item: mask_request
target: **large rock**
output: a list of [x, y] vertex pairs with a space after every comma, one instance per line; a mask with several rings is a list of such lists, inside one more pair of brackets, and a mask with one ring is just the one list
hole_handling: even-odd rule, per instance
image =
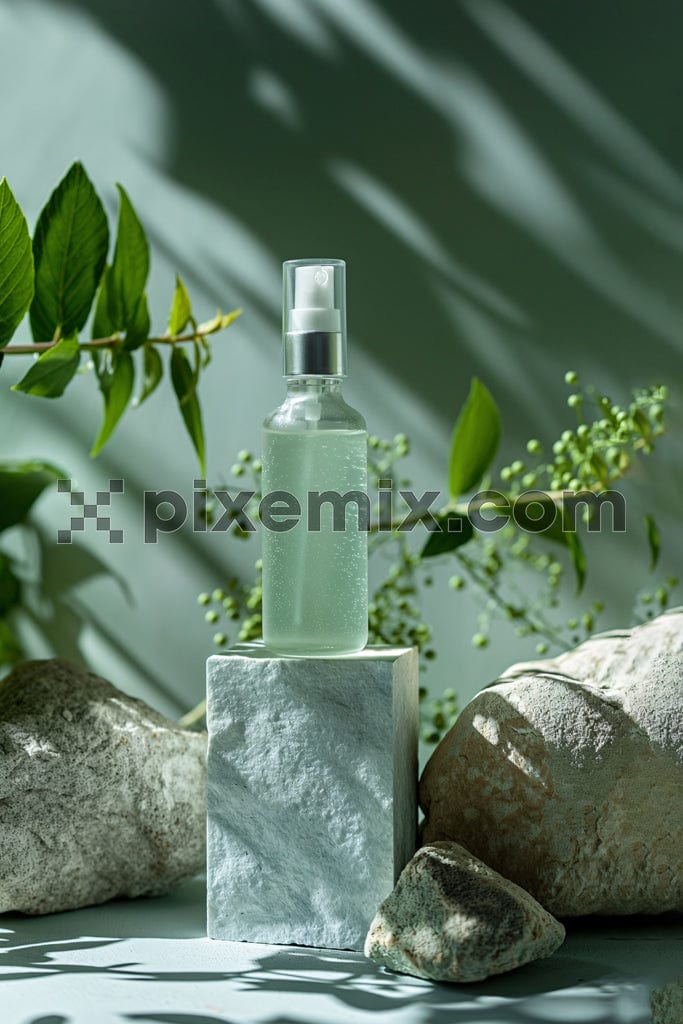
[[100, 677], [60, 659], [22, 663], [0, 685], [0, 913], [13, 910], [37, 914], [91, 905], [111, 898], [161, 894], [203, 868], [205, 852], [205, 736], [184, 730], [140, 701], [127, 696]]
[[364, 951], [367, 956], [393, 970], [439, 981], [468, 982], [478, 981], [552, 954], [564, 941], [565, 929], [527, 893], [472, 856], [456, 843], [442, 842], [423, 847], [404, 869], [393, 892], [381, 905], [368, 934]]
[[680, 1024], [683, 1019], [683, 975], [676, 980], [662, 987], [653, 989], [650, 994], [650, 1004], [652, 1012], [652, 1024]]
[[429, 760], [421, 779], [420, 800], [426, 815], [422, 841], [453, 839], [531, 893], [556, 915], [651, 913], [683, 909], [683, 610], [677, 609], [633, 630], [603, 634], [554, 659], [514, 666], [470, 702]]

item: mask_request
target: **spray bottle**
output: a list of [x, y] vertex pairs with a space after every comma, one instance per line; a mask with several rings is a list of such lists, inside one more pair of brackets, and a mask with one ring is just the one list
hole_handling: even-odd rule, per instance
[[370, 508], [367, 493], [367, 436], [364, 418], [344, 401], [341, 387], [346, 374], [345, 262], [330, 258], [285, 261], [283, 268], [283, 326], [284, 376], [288, 385], [285, 400], [264, 422], [262, 457], [262, 492], [269, 497], [266, 516], [262, 512], [263, 634], [266, 646], [276, 653], [311, 656], [337, 655], [361, 650], [367, 642], [368, 587], [367, 570], [367, 528]]

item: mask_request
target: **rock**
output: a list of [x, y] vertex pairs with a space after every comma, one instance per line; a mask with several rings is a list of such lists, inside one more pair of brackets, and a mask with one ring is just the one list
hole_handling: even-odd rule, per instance
[[416, 649], [376, 646], [354, 654], [317, 658], [276, 655], [259, 642], [238, 645], [207, 660], [208, 785], [207, 932], [213, 939], [361, 950], [375, 908], [390, 893], [402, 869], [415, 851], [417, 834], [418, 662]]
[[556, 658], [512, 667], [497, 682], [474, 697], [427, 763], [420, 785], [420, 801], [426, 814], [422, 841], [455, 839], [491, 866], [523, 887], [555, 915], [654, 913], [683, 909], [683, 610], [677, 609], [631, 631], [603, 634]]
[[0, 912], [47, 913], [99, 903], [115, 898], [162, 894], [203, 868], [205, 844], [205, 735], [184, 730], [142, 702], [122, 693], [104, 679], [60, 659], [24, 662], [0, 683]]
[[421, 848], [403, 871], [393, 892], [381, 905], [368, 934], [365, 947], [365, 955], [393, 970], [439, 981], [468, 982], [479, 981], [552, 954], [564, 941], [565, 929], [527, 893], [472, 856], [456, 843], [438, 842]]
[[650, 994], [650, 1005], [652, 1012], [652, 1024], [680, 1024], [683, 1019], [683, 975], [676, 980], [663, 987], [653, 989]]

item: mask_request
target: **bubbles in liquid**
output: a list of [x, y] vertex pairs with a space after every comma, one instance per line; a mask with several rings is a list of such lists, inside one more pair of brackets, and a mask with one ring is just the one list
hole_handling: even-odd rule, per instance
[[262, 528], [263, 566], [263, 622], [265, 643], [276, 651], [321, 654], [358, 650], [366, 644], [367, 636], [367, 533], [359, 528], [358, 504], [350, 500], [346, 505], [344, 531], [333, 531], [333, 511], [330, 502], [320, 505], [320, 530], [314, 533], [308, 529], [308, 497], [310, 492], [333, 491], [342, 495], [351, 490], [367, 493], [366, 432], [361, 430], [277, 431], [265, 429], [263, 439], [263, 495], [278, 490], [292, 493], [299, 503], [301, 514], [296, 526], [282, 533]]

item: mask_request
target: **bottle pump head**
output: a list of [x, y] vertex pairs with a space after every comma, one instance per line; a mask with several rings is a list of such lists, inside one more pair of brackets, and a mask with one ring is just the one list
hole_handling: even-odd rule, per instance
[[301, 259], [286, 261], [283, 265], [283, 298], [284, 376], [346, 376], [345, 262], [337, 259]]

